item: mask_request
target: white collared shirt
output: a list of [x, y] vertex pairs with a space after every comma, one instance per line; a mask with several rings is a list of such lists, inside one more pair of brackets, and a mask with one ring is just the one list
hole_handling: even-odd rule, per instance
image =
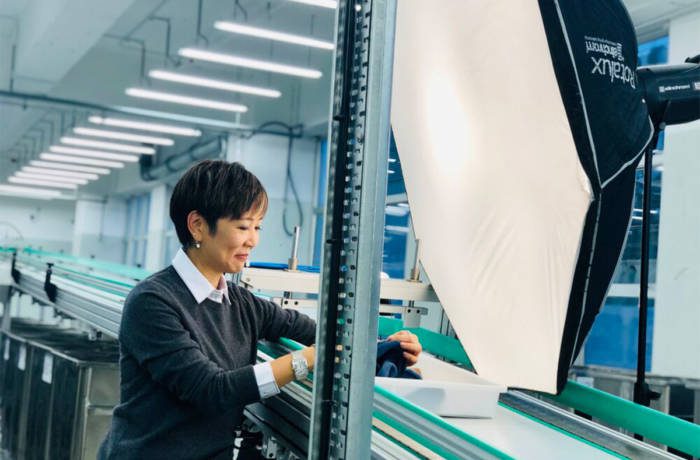
[[192, 262], [183, 249], [179, 249], [172, 262], [173, 267], [184, 282], [198, 304], [201, 304], [207, 298], [218, 303], [222, 303], [225, 298], [226, 304], [230, 304], [230, 300], [228, 296], [228, 289], [224, 275], [222, 274], [215, 289]]
[[[221, 303], [231, 306], [228, 291], [227, 281], [222, 273], [217, 288], [214, 288], [199, 270], [192, 262], [183, 249], [179, 249], [172, 262], [172, 266], [181, 278], [199, 305], [207, 298], [217, 303]], [[261, 398], [266, 398], [278, 394], [280, 391], [275, 381], [271, 366], [269, 362], [265, 362], [254, 365], [253, 367]]]

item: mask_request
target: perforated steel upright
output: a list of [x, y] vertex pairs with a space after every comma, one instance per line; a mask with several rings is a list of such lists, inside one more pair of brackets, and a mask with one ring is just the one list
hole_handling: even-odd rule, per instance
[[308, 457], [315, 459], [370, 459], [370, 440], [376, 347], [380, 273], [382, 258], [384, 216], [389, 145], [391, 87], [396, 1], [392, 0], [341, 1], [336, 16], [337, 41], [334, 71], [328, 192], [326, 211], [325, 243], [317, 343], [317, 355]]

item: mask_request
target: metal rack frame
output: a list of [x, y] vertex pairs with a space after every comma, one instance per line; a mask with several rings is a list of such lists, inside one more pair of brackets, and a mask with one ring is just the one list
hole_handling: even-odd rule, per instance
[[[310, 459], [369, 458], [372, 409], [371, 399], [376, 351], [378, 306], [390, 128], [390, 106], [396, 0], [372, 0], [359, 2], [347, 0], [340, 2], [336, 18], [337, 42], [335, 60], [329, 167], [329, 190], [326, 213], [324, 261], [321, 285], [321, 299], [318, 320], [316, 370], [309, 445]], [[352, 360], [353, 355], [364, 358]]]

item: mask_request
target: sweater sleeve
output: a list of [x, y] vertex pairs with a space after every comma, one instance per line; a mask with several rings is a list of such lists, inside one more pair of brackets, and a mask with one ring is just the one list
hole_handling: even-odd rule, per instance
[[203, 413], [216, 414], [227, 412], [236, 406], [240, 407], [259, 400], [260, 398], [252, 364], [233, 370], [224, 370], [206, 356], [184, 327], [178, 313], [161, 297], [152, 293], [139, 293], [125, 302], [120, 331], [120, 341], [125, 351], [132, 355], [141, 366], [145, 368], [154, 380], [165, 387], [180, 400], [190, 403]]
[[254, 305], [255, 308], [260, 314], [258, 325], [259, 337], [264, 339], [273, 340], [277, 340], [282, 337], [286, 337], [306, 345], [310, 345], [315, 342], [316, 324], [314, 320], [303, 314], [293, 309], [285, 309], [272, 302], [260, 298], [245, 290], [246, 295]]

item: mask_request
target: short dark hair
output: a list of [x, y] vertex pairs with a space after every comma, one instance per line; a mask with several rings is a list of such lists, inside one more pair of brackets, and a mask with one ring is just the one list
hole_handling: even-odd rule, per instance
[[263, 213], [267, 211], [268, 200], [267, 193], [257, 177], [238, 162], [231, 163], [221, 160], [204, 160], [192, 166], [178, 181], [173, 191], [170, 201], [170, 217], [174, 224], [179, 241], [185, 249], [194, 243], [187, 225], [187, 217], [191, 211], [198, 211], [208, 224], [211, 234], [216, 233], [216, 225], [219, 218], [237, 219], [247, 212], [253, 210], [259, 210]]

